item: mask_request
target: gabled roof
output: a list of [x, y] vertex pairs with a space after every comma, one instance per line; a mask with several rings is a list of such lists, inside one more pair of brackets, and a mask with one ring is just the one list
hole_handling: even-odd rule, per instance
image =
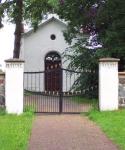
[[[38, 25], [38, 28], [40, 28], [44, 26], [50, 22], [55, 21], [56, 21], [64, 25], [65, 26], [67, 26], [66, 22], [63, 21], [54, 17], [51, 17], [51, 18], [45, 21]], [[28, 31], [22, 34], [23, 36], [28, 35], [34, 32], [33, 28]]]

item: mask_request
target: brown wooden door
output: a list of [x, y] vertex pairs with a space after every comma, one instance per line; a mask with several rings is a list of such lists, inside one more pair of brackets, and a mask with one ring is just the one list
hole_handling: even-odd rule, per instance
[[61, 87], [60, 88], [60, 84], [61, 82], [60, 83], [61, 77], [61, 71], [60, 73], [61, 63], [58, 61], [51, 62], [53, 61], [47, 61], [45, 64], [45, 90], [48, 91], [59, 91]]
[[61, 82], [60, 81], [62, 76], [60, 71], [61, 67], [61, 59], [60, 55], [56, 52], [51, 52], [47, 54], [45, 58], [45, 90], [48, 91], [59, 91], [62, 87], [60, 85]]

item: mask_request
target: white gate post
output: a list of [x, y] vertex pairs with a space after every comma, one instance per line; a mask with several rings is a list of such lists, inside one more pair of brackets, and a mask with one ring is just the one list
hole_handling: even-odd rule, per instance
[[118, 63], [119, 59], [111, 58], [103, 58], [99, 60], [99, 105], [100, 111], [115, 110], [119, 109], [118, 108]]
[[24, 113], [23, 112], [23, 76], [24, 66], [24, 62], [23, 60], [15, 59], [7, 59], [9, 60], [5, 60], [6, 64], [6, 68], [5, 73], [6, 71], [5, 78], [5, 97], [6, 99], [5, 104], [7, 113], [18, 114]]

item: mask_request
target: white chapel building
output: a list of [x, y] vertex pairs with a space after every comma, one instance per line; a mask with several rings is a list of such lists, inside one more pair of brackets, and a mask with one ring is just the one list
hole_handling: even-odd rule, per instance
[[[69, 46], [66, 42], [64, 37], [63, 35], [63, 31], [67, 29], [67, 24], [59, 19], [55, 17], [51, 17], [39, 25], [39, 26], [36, 32], [32, 29], [22, 35], [22, 44], [21, 48], [20, 57], [21, 59], [25, 60], [24, 71], [27, 72], [41, 72], [40, 77], [38, 74], [32, 73], [30, 78], [28, 80], [28, 78], [24, 76], [24, 87], [26, 90], [33, 91], [59, 91], [61, 87], [62, 91], [69, 91], [71, 87], [72, 83], [72, 79], [71, 75], [67, 76], [67, 74], [65, 70], [61, 73], [63, 74], [61, 76], [59, 72], [50, 74], [48, 74], [44, 71], [51, 70], [52, 70], [60, 68], [67, 68], [69, 61], [65, 61], [65, 58], [62, 56], [65, 51]], [[60, 75], [63, 79], [61, 85], [60, 84]]]
[[[20, 54], [20, 58], [24, 60], [25, 60], [25, 71], [43, 71], [49, 67], [58, 67], [58, 66], [55, 65], [61, 65], [62, 68], [66, 68], [67, 66], [64, 62], [63, 57], [62, 59], [62, 54], [66, 49], [69, 45], [66, 42], [63, 35], [63, 31], [66, 30], [67, 26], [64, 22], [60, 20], [55, 17], [51, 17], [51, 18], [40, 24], [37, 31], [35, 33], [32, 28], [31, 30], [23, 34], [22, 39], [22, 46]], [[54, 59], [60, 59], [60, 63], [58, 64], [54, 64]], [[50, 65], [50, 64], [46, 64], [46, 60], [49, 59], [47, 60], [52, 59], [53, 63], [51, 62], [51, 66]], [[50, 58], [51, 57], [53, 58]]]

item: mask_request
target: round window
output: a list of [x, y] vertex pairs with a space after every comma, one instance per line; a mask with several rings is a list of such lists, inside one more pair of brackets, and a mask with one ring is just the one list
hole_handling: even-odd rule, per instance
[[51, 40], [55, 40], [56, 38], [57, 37], [53, 34], [50, 36]]

